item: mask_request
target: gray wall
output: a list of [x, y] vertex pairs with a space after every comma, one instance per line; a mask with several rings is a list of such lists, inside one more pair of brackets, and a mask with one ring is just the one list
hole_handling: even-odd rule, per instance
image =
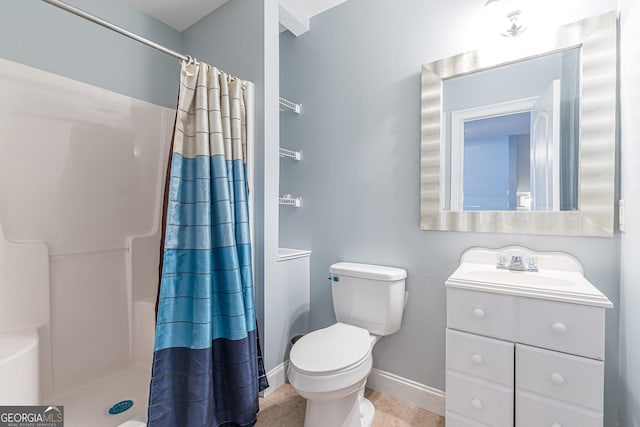
[[622, 163], [621, 167], [622, 187], [622, 196], [626, 201], [626, 231], [621, 238], [621, 279], [620, 302], [620, 366], [622, 421], [621, 425], [629, 427], [640, 427], [640, 312], [637, 308], [640, 304], [640, 284], [638, 268], [640, 249], [640, 149], [637, 138], [640, 133], [640, 108], [637, 103], [640, 98], [640, 83], [638, 79], [640, 72], [640, 47], [637, 42], [640, 37], [640, 0], [620, 0], [621, 52], [621, 125], [622, 133], [621, 137]]
[[[342, 260], [405, 267], [408, 271], [407, 287], [411, 293], [401, 329], [397, 334], [381, 339], [374, 351], [374, 367], [444, 390], [445, 279], [453, 272], [463, 251], [472, 246], [498, 247], [516, 244], [539, 250], [565, 251], [577, 257], [584, 264], [586, 276], [618, 306], [618, 266], [619, 238], [581, 238], [424, 231], [419, 230], [420, 141], [420, 65], [478, 47], [475, 32], [483, 3], [458, 0], [437, 3], [420, 0], [399, 0], [391, 5], [385, 0], [351, 0], [313, 19], [311, 31], [296, 39], [286, 32], [281, 37], [281, 95], [304, 104], [304, 115], [281, 114], [282, 145], [304, 151], [303, 162], [281, 162], [280, 192], [304, 196], [302, 209], [280, 209], [280, 246], [311, 249], [311, 327], [323, 327], [335, 321], [326, 271], [331, 263]], [[617, 421], [618, 308], [606, 312], [606, 426], [615, 426]], [[576, 2], [543, 2], [567, 22], [616, 9], [615, 0]]]
[[563, 58], [568, 57], [577, 62], [580, 58], [575, 54], [573, 49], [567, 53], [556, 53], [514, 63], [493, 69], [469, 74], [446, 80], [443, 85], [443, 92], [445, 93], [444, 110], [447, 113], [458, 110], [484, 106], [535, 96], [540, 96], [554, 80], [562, 77]]
[[264, 73], [263, 30], [263, 11], [262, 2], [257, 0], [236, 0], [228, 2], [184, 31], [183, 38], [185, 52], [221, 69], [228, 73], [253, 81], [259, 87], [263, 86]]
[[[162, 53], [37, 0], [22, 0], [18, 1], [3, 1], [0, 16], [0, 57], [64, 76], [136, 98], [172, 108], [176, 106], [179, 81], [179, 61]], [[70, 0], [68, 3], [141, 35], [174, 50], [182, 51], [182, 38], [179, 32], [118, 0]]]

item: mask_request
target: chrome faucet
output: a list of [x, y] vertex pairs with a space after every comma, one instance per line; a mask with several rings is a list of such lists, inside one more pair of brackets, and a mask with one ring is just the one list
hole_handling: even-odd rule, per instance
[[500, 254], [498, 257], [497, 269], [502, 269], [514, 271], [520, 271], [537, 272], [538, 270], [535, 256], [528, 256], [526, 266], [521, 255], [512, 255], [510, 260], [507, 265], [507, 256], [504, 254]]
[[521, 256], [513, 255], [509, 264], [506, 269], [517, 271], [525, 271], [526, 269], [523, 261]]

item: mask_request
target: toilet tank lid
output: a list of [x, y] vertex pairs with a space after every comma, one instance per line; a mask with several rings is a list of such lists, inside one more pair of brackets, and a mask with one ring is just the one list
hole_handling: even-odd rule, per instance
[[343, 262], [339, 262], [330, 266], [330, 273], [336, 275], [348, 276], [353, 277], [368, 279], [387, 281], [394, 281], [403, 279], [407, 277], [407, 273], [405, 269], [385, 266], [366, 264]]

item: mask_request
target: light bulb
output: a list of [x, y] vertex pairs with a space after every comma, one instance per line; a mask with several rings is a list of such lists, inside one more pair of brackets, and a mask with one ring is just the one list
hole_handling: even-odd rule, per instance
[[522, 18], [522, 14], [524, 3], [522, 0], [487, 0], [485, 4], [485, 19], [489, 26], [500, 31], [503, 36], [514, 37], [522, 33], [527, 28]]

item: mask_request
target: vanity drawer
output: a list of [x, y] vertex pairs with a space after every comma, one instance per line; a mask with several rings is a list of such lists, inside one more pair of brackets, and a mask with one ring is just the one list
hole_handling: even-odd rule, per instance
[[604, 308], [525, 298], [517, 298], [517, 317], [516, 340], [521, 343], [528, 344], [602, 360], [604, 359], [604, 327], [605, 323]]
[[470, 377], [447, 369], [446, 378], [446, 412], [454, 412], [477, 421], [496, 427], [513, 427], [513, 389]]
[[513, 387], [514, 369], [514, 344], [512, 343], [447, 329], [446, 336], [447, 369], [450, 369], [511, 387]]
[[592, 409], [598, 412], [603, 412], [604, 368], [604, 362], [533, 347], [516, 344], [516, 389], [535, 393]]
[[520, 391], [516, 391], [516, 425], [519, 427], [538, 427], [542, 426], [557, 427], [603, 427], [603, 414], [560, 402], [556, 400], [552, 400], [533, 394]]
[[447, 288], [447, 326], [450, 328], [506, 340], [513, 341], [514, 337], [514, 312], [515, 306], [514, 297], [505, 295], [471, 291], [452, 288]]
[[446, 427], [490, 427], [490, 426], [465, 417], [459, 414], [452, 412], [446, 412], [445, 421]]

